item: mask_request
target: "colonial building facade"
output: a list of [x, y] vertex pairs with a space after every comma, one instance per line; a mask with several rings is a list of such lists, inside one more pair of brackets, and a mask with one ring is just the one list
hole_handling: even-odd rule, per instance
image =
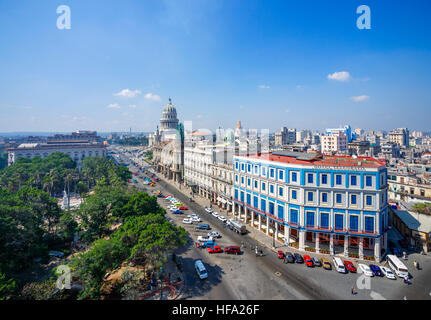
[[387, 247], [388, 208], [387, 199], [387, 170], [385, 164], [375, 159], [366, 157], [328, 156], [296, 152], [285, 152], [281, 151], [268, 154], [234, 157], [234, 214], [243, 221], [273, 237], [277, 240], [296, 247], [300, 250], [314, 251], [318, 253], [341, 254], [354, 257], [380, 260]]

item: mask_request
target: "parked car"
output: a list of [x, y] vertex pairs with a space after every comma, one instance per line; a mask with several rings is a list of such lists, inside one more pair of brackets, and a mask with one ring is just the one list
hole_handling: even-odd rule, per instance
[[208, 235], [209, 236], [198, 236], [197, 241], [200, 242], [212, 241], [214, 239], [213, 237]]
[[182, 214], [184, 213], [180, 210], [176, 210], [172, 211], [172, 214]]
[[237, 255], [241, 253], [240, 247], [238, 246], [228, 246], [227, 248], [226, 246], [224, 250], [226, 254], [235, 254]]
[[219, 245], [213, 241], [215, 240], [210, 240], [212, 241], [208, 241], [204, 242], [204, 243], [203, 245], [208, 248], [211, 247]]
[[198, 217], [193, 217], [190, 219], [194, 222], [201, 222], [201, 219]]
[[213, 232], [208, 233], [208, 236], [215, 238], [221, 238], [221, 235], [217, 232], [215, 231], [211, 231]]
[[351, 261], [345, 260], [344, 262], [344, 266], [348, 269], [347, 270], [354, 273], [358, 271], [357, 270]]
[[210, 225], [206, 224], [198, 224], [197, 226], [196, 224], [196, 229], [205, 230], [209, 230], [211, 229]]
[[218, 213], [216, 212], [212, 212], [212, 215], [217, 218], [218, 217]]
[[302, 257], [299, 253], [294, 253], [295, 262], [298, 263], [303, 263], [304, 261]]
[[225, 223], [227, 220], [224, 216], [218, 216], [218, 219]]
[[370, 268], [367, 265], [363, 264], [358, 264], [358, 266], [362, 273], [364, 273], [364, 275], [371, 277], [375, 276], [374, 275]]
[[212, 213], [214, 211], [210, 208], [208, 207], [204, 209], [206, 210], [205, 211], [209, 213]]
[[375, 276], [379, 276], [379, 277], [383, 276], [382, 272], [379, 266], [372, 264], [370, 264], [369, 267]]
[[193, 221], [191, 219], [185, 218], [185, 220], [184, 218], [182, 222], [186, 224], [193, 224]]
[[320, 267], [322, 266], [320, 260], [318, 258], [314, 257], [311, 258], [315, 266]]
[[284, 254], [283, 251], [279, 250], [278, 252], [277, 250], [277, 256], [279, 259], [283, 259], [284, 258]]
[[178, 208], [181, 210], [188, 210], [188, 207], [184, 205], [183, 205]]
[[220, 247], [219, 245], [215, 245], [213, 246], [208, 248], [208, 253], [222, 253], [223, 251]]
[[324, 269], [328, 270], [332, 270], [332, 266], [330, 262], [330, 261], [325, 258], [321, 258], [321, 262]]
[[395, 280], [396, 278], [396, 277], [392, 271], [392, 270], [386, 267], [382, 266], [380, 268], [383, 274], [389, 279]]
[[310, 256], [308, 255], [304, 255], [303, 257], [305, 261], [305, 263], [307, 266], [308, 267], [314, 267], [314, 264]]
[[286, 263], [294, 263], [295, 261], [295, 259], [291, 252], [285, 252], [285, 256], [284, 261]]

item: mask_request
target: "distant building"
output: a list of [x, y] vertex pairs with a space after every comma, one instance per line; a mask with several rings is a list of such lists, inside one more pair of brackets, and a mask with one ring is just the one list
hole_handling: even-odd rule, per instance
[[397, 144], [402, 147], [409, 147], [409, 130], [406, 128], [399, 128], [397, 129], [392, 131], [388, 134], [389, 142]]
[[77, 162], [78, 167], [80, 167], [83, 159], [87, 157], [98, 156], [106, 157], [106, 145], [101, 137], [97, 136], [97, 132], [81, 131], [77, 131], [69, 135], [57, 135], [47, 138], [47, 141], [42, 143], [23, 143], [16, 147], [8, 149], [8, 164], [10, 165], [14, 163], [18, 158], [23, 157], [30, 158], [39, 157], [44, 158], [55, 152], [61, 152], [69, 155], [74, 160]]
[[321, 137], [322, 151], [322, 153], [326, 154], [330, 154], [338, 152], [343, 152], [347, 150], [348, 144], [348, 138], [343, 132], [335, 131], [336, 132]]
[[347, 141], [350, 142], [352, 141], [354, 136], [353, 135], [350, 125], [346, 125], [342, 128], [338, 128], [326, 129], [327, 136], [328, 135], [335, 134], [340, 133], [340, 132], [345, 134], [347, 137]]
[[275, 145], [281, 145], [294, 144], [296, 141], [296, 129], [289, 128], [289, 129], [285, 127], [282, 127], [280, 131], [275, 133]]
[[361, 141], [357, 140], [349, 143], [348, 144], [349, 154], [352, 155], [366, 155], [367, 151], [369, 151], [370, 147], [370, 142], [368, 141]]

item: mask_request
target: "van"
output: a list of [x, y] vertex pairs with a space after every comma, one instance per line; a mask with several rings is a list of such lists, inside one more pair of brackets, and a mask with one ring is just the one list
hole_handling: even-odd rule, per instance
[[201, 280], [208, 278], [207, 270], [206, 269], [201, 260], [196, 260], [195, 263], [195, 268], [198, 275]]
[[338, 271], [340, 273], [346, 273], [346, 269], [344, 265], [342, 260], [338, 257], [334, 257], [333, 260], [334, 266], [337, 272]]

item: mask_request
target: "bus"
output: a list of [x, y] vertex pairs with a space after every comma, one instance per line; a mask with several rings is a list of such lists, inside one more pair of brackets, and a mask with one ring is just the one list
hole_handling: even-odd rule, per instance
[[229, 219], [227, 222], [227, 226], [233, 230], [234, 231], [242, 235], [247, 233], [246, 228], [246, 226], [237, 221], [233, 219]]
[[407, 276], [409, 276], [408, 268], [399, 260], [397, 256], [393, 255], [387, 255], [387, 261], [391, 269], [396, 273], [398, 277], [404, 278]]

